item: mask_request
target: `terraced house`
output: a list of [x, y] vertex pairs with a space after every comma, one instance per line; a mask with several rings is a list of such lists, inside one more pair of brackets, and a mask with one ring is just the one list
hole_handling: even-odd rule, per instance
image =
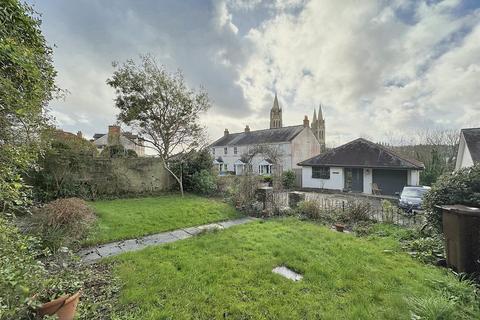
[[[214, 158], [214, 163], [220, 174], [229, 173], [240, 175], [249, 170], [257, 174], [267, 175], [276, 170], [284, 171], [292, 169], [300, 169], [298, 163], [319, 154], [325, 142], [325, 124], [320, 108], [318, 120], [315, 111], [314, 120], [311, 127], [307, 116], [303, 119], [303, 124], [283, 127], [282, 110], [275, 95], [273, 106], [270, 112], [270, 129], [251, 131], [248, 124], [242, 133], [231, 133], [226, 128], [223, 136], [210, 145], [211, 151]], [[277, 155], [276, 162], [271, 157], [271, 153], [257, 153], [258, 147], [264, 147]]]

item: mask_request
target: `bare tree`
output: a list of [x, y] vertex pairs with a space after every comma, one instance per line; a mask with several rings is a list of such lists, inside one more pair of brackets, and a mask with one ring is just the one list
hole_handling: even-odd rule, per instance
[[141, 63], [137, 65], [133, 60], [127, 60], [122, 66], [114, 61], [113, 65], [116, 69], [113, 76], [106, 82], [115, 89], [116, 97], [115, 101], [116, 107], [120, 109], [118, 119], [138, 132], [143, 138], [147, 145], [156, 150], [163, 162], [165, 168], [177, 181], [183, 197], [183, 185], [181, 172], [174, 172], [171, 165], [173, 160], [181, 162], [183, 156], [200, 147], [205, 143], [205, 128], [199, 124], [199, 116], [210, 108], [210, 104], [207, 93], [201, 89], [197, 92], [188, 88], [180, 71], [172, 74], [166, 71], [165, 67], [157, 65], [153, 57], [145, 54], [141, 59]]

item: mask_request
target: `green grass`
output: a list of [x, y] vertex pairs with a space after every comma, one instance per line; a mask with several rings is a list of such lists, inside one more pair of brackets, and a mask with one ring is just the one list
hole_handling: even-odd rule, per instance
[[167, 195], [155, 197], [97, 201], [91, 203], [98, 217], [95, 228], [84, 243], [84, 245], [90, 245], [137, 237], [160, 232], [225, 220], [238, 217], [239, 213], [231, 206], [218, 200], [189, 195], [182, 197], [178, 195]]
[[[115, 272], [125, 284], [121, 292], [120, 307], [134, 319], [411, 319], [411, 310], [431, 314], [431, 306], [440, 305], [452, 296], [472, 297], [472, 288], [457, 280], [445, 270], [419, 263], [401, 251], [395, 242], [374, 238], [358, 238], [352, 235], [337, 233], [319, 225], [290, 218], [251, 223], [216, 232], [207, 233], [197, 237], [122, 255], [113, 259], [117, 261]], [[299, 282], [293, 282], [271, 272], [274, 266], [285, 265], [303, 274], [305, 278]], [[462, 315], [471, 319], [473, 313], [468, 313], [465, 306], [452, 302], [447, 313], [442, 310], [441, 314], [452, 314], [453, 320]]]

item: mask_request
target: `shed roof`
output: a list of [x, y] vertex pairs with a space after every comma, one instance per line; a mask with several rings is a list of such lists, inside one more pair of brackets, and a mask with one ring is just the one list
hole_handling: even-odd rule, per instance
[[219, 139], [214, 142], [210, 147], [227, 146], [254, 145], [260, 144], [289, 142], [294, 139], [305, 127], [302, 125], [298, 125], [296, 126], [291, 126], [279, 128], [259, 130], [247, 132], [235, 133], [226, 135]]
[[462, 129], [461, 131], [465, 139], [466, 143], [467, 146], [470, 152], [472, 159], [474, 163], [480, 162], [480, 128], [469, 128], [467, 129]]
[[416, 160], [408, 159], [382, 146], [362, 138], [357, 139], [319, 155], [299, 163], [300, 166], [333, 166], [346, 167], [369, 168], [402, 169], [413, 169], [420, 170], [424, 169], [424, 164]]

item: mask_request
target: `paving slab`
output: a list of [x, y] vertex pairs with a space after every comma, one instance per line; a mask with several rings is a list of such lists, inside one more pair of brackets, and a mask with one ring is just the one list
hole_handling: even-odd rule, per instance
[[137, 239], [129, 239], [131, 240], [126, 240], [119, 243], [118, 245], [121, 249], [123, 251], [128, 251], [137, 250], [140, 248], [144, 247], [145, 246], [141, 243], [139, 243]]
[[155, 234], [147, 236], [146, 236], [138, 240], [140, 241], [146, 245], [153, 245], [177, 241], [178, 239], [169, 232], [164, 233]]
[[184, 228], [183, 230], [191, 235], [196, 235], [202, 231], [202, 230], [196, 227], [191, 227], [187, 228]]
[[79, 254], [82, 261], [87, 262], [94, 261], [98, 260], [102, 258], [96, 251], [90, 251], [90, 252], [82, 254]]
[[191, 237], [192, 235], [181, 229], [179, 230], [177, 230], [170, 232], [170, 234], [179, 239], [183, 239]]
[[272, 272], [276, 273], [284, 277], [293, 281], [299, 281], [303, 279], [303, 276], [284, 266], [278, 266], [273, 269]]
[[196, 227], [202, 231], [207, 230], [223, 229], [223, 225], [222, 227], [221, 225], [216, 223], [211, 223], [213, 224], [209, 224]]
[[160, 245], [166, 243], [173, 242], [191, 237], [200, 233], [205, 230], [209, 230], [222, 229], [259, 220], [256, 218], [247, 217], [243, 218], [208, 224], [199, 226], [180, 229], [172, 231], [155, 234], [135, 239], [129, 239], [110, 243], [84, 249], [78, 252], [78, 254], [84, 263], [93, 263], [98, 260], [103, 258], [112, 256], [127, 252], [139, 250], [154, 245]]

